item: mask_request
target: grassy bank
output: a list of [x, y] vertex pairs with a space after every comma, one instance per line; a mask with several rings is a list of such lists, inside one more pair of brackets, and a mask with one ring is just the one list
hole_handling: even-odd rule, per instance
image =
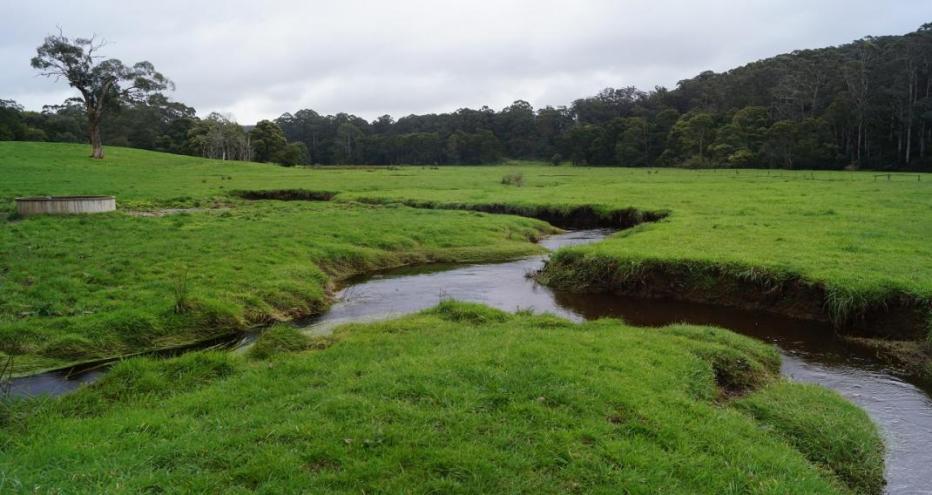
[[90, 217], [37, 217], [5, 222], [0, 233], [0, 353], [14, 356], [15, 371], [23, 373], [79, 361], [180, 344], [233, 332], [267, 322], [318, 313], [328, 304], [327, 286], [335, 280], [380, 268], [432, 262], [494, 261], [538, 252], [539, 248], [530, 242], [549, 231], [545, 224], [534, 220], [466, 212], [417, 210], [405, 207], [320, 203], [233, 203], [222, 208], [161, 216], [136, 216], [122, 211]]
[[578, 325], [554, 317], [503, 313], [480, 306], [449, 302], [425, 313], [383, 323], [345, 326], [334, 337], [305, 352], [275, 354], [275, 348], [295, 349], [299, 340], [280, 329], [263, 347], [264, 361], [226, 354], [194, 353], [172, 361], [133, 360], [120, 364], [102, 382], [55, 402], [21, 402], [6, 410], [0, 444], [0, 486], [8, 492], [135, 493], [166, 487], [185, 492], [281, 492], [608, 493], [879, 493], [882, 486], [882, 445], [866, 414], [826, 390], [786, 383], [778, 378], [778, 357], [771, 347], [718, 329], [674, 325], [660, 330], [632, 328], [610, 319]]

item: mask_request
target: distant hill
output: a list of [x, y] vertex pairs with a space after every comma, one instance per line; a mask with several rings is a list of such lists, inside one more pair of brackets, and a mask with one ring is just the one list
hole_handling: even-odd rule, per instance
[[[308, 108], [284, 114], [275, 120], [289, 142], [304, 145], [291, 150], [287, 163], [338, 164], [491, 164], [508, 158], [596, 165], [706, 167], [855, 168], [932, 169], [932, 24], [925, 24], [915, 32], [894, 36], [868, 37], [835, 47], [800, 50], [758, 61], [721, 73], [706, 71], [673, 87], [643, 91], [633, 87], [607, 88], [595, 96], [578, 99], [564, 107], [535, 108], [522, 99], [500, 110], [464, 108], [448, 113], [379, 118], [371, 122], [350, 114], [322, 115]], [[270, 153], [256, 153], [254, 147], [267, 140], [247, 138], [256, 126], [236, 124], [218, 113], [199, 119], [192, 108], [161, 97], [111, 115], [104, 125], [104, 142], [109, 144], [218, 158], [256, 159]], [[41, 112], [27, 112], [10, 100], [0, 100], [0, 140], [21, 140], [82, 142], [85, 136], [82, 109], [68, 104]]]

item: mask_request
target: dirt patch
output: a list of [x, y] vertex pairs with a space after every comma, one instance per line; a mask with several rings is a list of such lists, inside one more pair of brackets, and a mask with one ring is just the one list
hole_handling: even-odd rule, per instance
[[231, 195], [244, 199], [251, 200], [269, 200], [292, 201], [330, 201], [338, 193], [331, 191], [319, 191], [300, 189], [278, 189], [276, 190], [243, 190], [231, 191]]

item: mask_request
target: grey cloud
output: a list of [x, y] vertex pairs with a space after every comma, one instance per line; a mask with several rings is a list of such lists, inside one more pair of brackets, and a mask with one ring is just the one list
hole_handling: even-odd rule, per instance
[[68, 92], [65, 84], [36, 78], [27, 63], [42, 38], [60, 24], [70, 35], [100, 34], [112, 42], [105, 52], [126, 61], [149, 60], [178, 84], [174, 98], [196, 107], [202, 115], [212, 111], [231, 113], [244, 123], [310, 107], [322, 113], [347, 111], [370, 119], [387, 112], [398, 118], [406, 114], [445, 111], [486, 104], [498, 109], [521, 97], [539, 106], [565, 104], [607, 86], [669, 87], [706, 69], [721, 70], [794, 49], [840, 44], [867, 34], [901, 34], [932, 18], [932, 3], [922, 0], [883, 2], [860, 0], [708, 1], [588, 0], [566, 1], [497, 0], [493, 1], [276, 1], [272, 2], [165, 0], [159, 2], [38, 0], [31, 2], [9, 2], [0, 23], [0, 94], [37, 110], [44, 103], [58, 103]]

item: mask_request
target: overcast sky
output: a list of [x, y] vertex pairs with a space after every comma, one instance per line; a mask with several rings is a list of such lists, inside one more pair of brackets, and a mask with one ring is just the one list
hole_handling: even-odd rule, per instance
[[125, 0], [0, 0], [0, 98], [16, 100], [30, 110], [57, 103], [74, 94], [67, 84], [37, 77], [28, 62], [44, 37], [60, 25], [68, 36], [97, 35], [110, 41], [103, 54], [131, 63], [146, 59], [177, 84], [172, 97], [196, 108], [200, 116], [215, 111], [231, 114], [243, 124], [305, 108], [324, 113], [349, 112], [370, 119], [386, 113], [398, 117], [413, 113], [440, 112], [485, 105], [498, 109], [520, 98], [537, 107], [566, 104], [606, 87], [636, 86], [647, 90], [656, 85], [675, 86], [676, 82], [707, 69], [718, 71], [791, 50], [841, 44], [866, 35], [903, 34], [932, 19], [932, 0], [778, 0], [768, 1], [680, 0], [567, 0], [368, 1], [164, 0], [140, 2]]

